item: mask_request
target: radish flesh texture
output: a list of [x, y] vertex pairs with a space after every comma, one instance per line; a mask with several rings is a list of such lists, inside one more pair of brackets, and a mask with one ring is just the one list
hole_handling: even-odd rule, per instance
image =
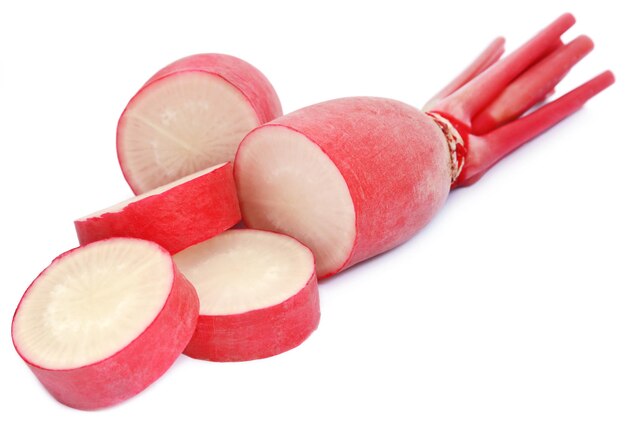
[[190, 246], [214, 236], [237, 224], [241, 218], [231, 163], [224, 163], [190, 175], [181, 179], [145, 193], [134, 198], [75, 221], [75, 228], [81, 245], [95, 241], [112, 237], [134, 237], [154, 241], [173, 254]]
[[199, 301], [194, 288], [177, 269], [169, 253], [155, 243], [143, 240], [127, 238], [112, 238], [74, 249], [59, 256], [37, 278], [26, 291], [15, 313], [12, 326], [13, 343], [17, 351], [44, 386], [58, 401], [74, 408], [90, 410], [114, 405], [142, 391], [166, 371], [183, 350], [192, 336], [198, 317]]
[[243, 220], [249, 227], [281, 232], [292, 236], [311, 248], [316, 258], [318, 278], [324, 278], [400, 244], [426, 225], [443, 205], [451, 188], [472, 184], [503, 157], [579, 109], [588, 100], [613, 83], [614, 77], [608, 70], [556, 100], [528, 113], [529, 109], [545, 99], [570, 69], [594, 46], [588, 37], [580, 37], [565, 45], [559, 37], [576, 22], [571, 14], [564, 14], [512, 54], [501, 60], [504, 40], [499, 37], [462, 73], [427, 103], [428, 114], [395, 100], [369, 97], [355, 97], [332, 100], [307, 107], [278, 118], [251, 131], [240, 144], [235, 161], [235, 176]]
[[276, 355], [299, 345], [317, 328], [320, 317], [319, 300], [313, 255], [310, 250], [291, 237], [269, 232], [246, 229], [228, 231], [211, 239], [191, 247], [175, 255], [174, 259], [179, 268], [195, 287], [200, 299], [200, 315], [195, 333], [184, 353], [195, 358], [221, 362], [253, 360]]
[[450, 189], [450, 161], [446, 138], [431, 118], [411, 106], [389, 99], [362, 97], [333, 100], [308, 107], [284, 116], [254, 130], [242, 142], [235, 161], [235, 176], [243, 219], [249, 227], [276, 231], [290, 235], [307, 245], [315, 254], [318, 278], [323, 278], [400, 244], [425, 225], [443, 205]]
[[130, 101], [119, 120], [117, 134], [117, 148], [120, 165], [127, 181], [135, 194], [140, 194], [211, 166], [233, 160], [238, 145], [245, 134], [255, 127], [282, 114], [280, 102], [272, 86], [261, 72], [243, 60], [223, 54], [200, 54], [187, 57], [172, 63], [155, 74]]

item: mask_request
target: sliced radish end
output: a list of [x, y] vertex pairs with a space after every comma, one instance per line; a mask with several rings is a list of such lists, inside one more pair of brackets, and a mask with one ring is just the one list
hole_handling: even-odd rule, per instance
[[548, 95], [570, 70], [576, 64], [593, 49], [593, 42], [588, 36], [580, 36], [569, 43], [557, 49], [527, 70], [507, 87], [502, 92], [496, 99], [473, 120], [472, 125], [473, 134], [481, 134], [488, 132], [505, 123], [517, 118]]
[[282, 126], [266, 125], [251, 132], [243, 141], [235, 160], [235, 176], [243, 219], [249, 227], [274, 231], [292, 236], [310, 248], [314, 253], [317, 265], [317, 273], [320, 278], [335, 272], [348, 260], [353, 250], [356, 234], [354, 205], [346, 182], [334, 163], [316, 144], [299, 132]]
[[121, 117], [118, 126], [118, 154], [124, 175], [134, 192], [138, 194], [151, 190], [208, 167], [233, 160], [238, 145], [245, 134], [260, 123], [251, 104], [237, 88], [219, 76], [202, 71], [185, 71], [171, 74], [148, 84], [131, 100]]
[[217, 361], [239, 361], [257, 359], [278, 354], [297, 346], [308, 337], [319, 323], [319, 302], [315, 273], [313, 253], [296, 240], [284, 235], [263, 231], [244, 229], [229, 231], [184, 250], [173, 257], [181, 271], [195, 287], [200, 299], [200, 318], [196, 331], [185, 352], [192, 357]]
[[193, 331], [197, 318], [197, 294], [175, 267], [170, 255], [156, 243], [135, 239], [113, 238], [72, 250], [60, 256], [38, 276], [25, 293], [16, 311], [12, 326], [12, 338], [17, 351], [52, 395], [64, 404], [81, 409], [94, 409], [111, 405], [126, 399], [144, 389], [161, 375], [182, 351]]
[[237, 224], [241, 219], [231, 163], [223, 163], [195, 173], [75, 221], [75, 228], [81, 245], [112, 237], [133, 237], [154, 241], [173, 254], [192, 245], [216, 235]]
[[439, 112], [447, 116], [451, 116], [464, 125], [469, 127], [473, 118], [496, 98], [505, 87], [532, 65], [553, 51], [560, 42], [560, 36], [576, 22], [572, 14], [564, 14], [549, 25], [528, 42], [503, 59], [499, 61], [455, 92], [442, 100], [432, 108], [434, 112]]
[[502, 37], [498, 37], [490, 43], [486, 49], [463, 71], [458, 76], [427, 102], [423, 109], [424, 111], [428, 111], [435, 107], [440, 100], [455, 92], [484, 71], [496, 62], [497, 62], [504, 52], [505, 39]]

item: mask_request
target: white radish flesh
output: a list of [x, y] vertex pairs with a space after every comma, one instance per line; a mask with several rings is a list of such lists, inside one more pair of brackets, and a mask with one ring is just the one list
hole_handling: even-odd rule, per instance
[[210, 166], [232, 160], [238, 145], [245, 134], [259, 123], [253, 110], [244, 96], [234, 87], [218, 76], [201, 72], [186, 72], [156, 81], [137, 95], [129, 104], [120, 122], [118, 137], [124, 141], [119, 144], [118, 152], [125, 165], [125, 175], [137, 193], [142, 193]]
[[253, 131], [246, 138], [246, 146], [239, 151], [236, 164], [238, 171], [236, 178], [242, 213], [246, 225], [253, 228], [269, 230], [292, 235], [315, 252], [319, 276], [324, 276], [341, 267], [349, 256], [355, 240], [355, 210], [347, 184], [336, 166], [323, 150], [301, 133], [279, 126], [265, 125], [262, 131]]

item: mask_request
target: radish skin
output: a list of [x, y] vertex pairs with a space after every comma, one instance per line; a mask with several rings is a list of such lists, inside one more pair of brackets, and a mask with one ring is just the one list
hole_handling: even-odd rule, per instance
[[[143, 390], [161, 376], [181, 353], [190, 339], [197, 323], [199, 303], [195, 289], [178, 270], [167, 252], [155, 243], [135, 239], [113, 238], [71, 250], [59, 256], [29, 286], [16, 309], [12, 326], [12, 339], [17, 352], [50, 394], [60, 402], [73, 408], [91, 410], [112, 406], [129, 398]], [[158, 296], [154, 316], [148, 316], [145, 311], [127, 311], [147, 318], [147, 325], [126, 344], [116, 341], [117, 333], [127, 331], [124, 327], [114, 328], [104, 340], [94, 339], [94, 343], [102, 342], [114, 351], [98, 359], [81, 360], [80, 345], [96, 337], [88, 332], [76, 340], [71, 328], [86, 325], [81, 315], [72, 313], [80, 310], [76, 302], [80, 301], [86, 311], [102, 308], [102, 303], [90, 298], [90, 294], [105, 296], [93, 283], [110, 283], [102, 275], [112, 272], [113, 260], [126, 271], [136, 273], [133, 283], [139, 283], [146, 289], [164, 287], [164, 292]], [[101, 326], [106, 313], [114, 316], [117, 309], [130, 302], [141, 303], [141, 294], [134, 290], [131, 297], [121, 288], [116, 294], [116, 301], [107, 303], [107, 308], [102, 310]], [[59, 337], [58, 345], [68, 347], [59, 351], [56, 359], [46, 358], [55, 345], [37, 345], [42, 329], [51, 337]], [[58, 278], [66, 274], [68, 279], [76, 277], [83, 291], [81, 295]], [[35, 325], [30, 324], [36, 318], [42, 307], [47, 316]], [[67, 306], [55, 313], [51, 308], [62, 300]], [[55, 324], [54, 314], [67, 319], [67, 324]], [[102, 260], [100, 268], [92, 266], [93, 256]], [[151, 264], [151, 269], [137, 270], [141, 263]], [[73, 350], [77, 359], [68, 362], [68, 356]], [[45, 293], [48, 288], [54, 289], [46, 298]], [[121, 317], [116, 324], [124, 324]]]
[[195, 332], [184, 353], [193, 358], [221, 362], [246, 361], [277, 355], [298, 346], [317, 328], [320, 318], [319, 296], [312, 252], [297, 241], [285, 235], [249, 229], [240, 229], [229, 231], [185, 250], [174, 256], [177, 265], [195, 287], [200, 299], [200, 315]]
[[253, 128], [283, 114], [280, 102], [272, 86], [262, 73], [247, 62], [232, 56], [220, 54], [199, 54], [183, 58], [170, 64], [151, 77], [130, 101], [120, 117], [117, 132], [117, 150], [119, 162], [125, 178], [135, 194], [140, 194], [211, 166], [233, 160], [237, 147], [243, 136]]
[[81, 245], [112, 237], [133, 237], [152, 241], [157, 243], [173, 254], [216, 235], [237, 224], [241, 218], [231, 163], [225, 163], [207, 169], [136, 197], [112, 207], [75, 221], [75, 228]]

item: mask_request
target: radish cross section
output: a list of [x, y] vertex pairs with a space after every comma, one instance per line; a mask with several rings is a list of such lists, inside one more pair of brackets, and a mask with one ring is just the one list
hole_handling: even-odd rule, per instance
[[317, 326], [320, 318], [319, 303], [313, 256], [310, 250], [291, 237], [264, 231], [243, 229], [229, 231], [191, 247], [175, 255], [174, 259], [181, 271], [195, 287], [200, 299], [200, 316], [196, 332], [184, 353], [195, 358], [217, 361], [241, 361], [263, 358], [281, 353], [302, 343]]
[[270, 125], [251, 133], [246, 140], [246, 148], [241, 150], [237, 158], [238, 172], [238, 189], [242, 211], [246, 223], [249, 227], [276, 231], [293, 236], [310, 248], [316, 255], [318, 275], [325, 275], [340, 267], [346, 260], [352, 249], [355, 237], [355, 209], [349, 189], [336, 165], [322, 149], [303, 134], [281, 126]]
[[154, 243], [138, 239], [113, 238], [72, 250], [60, 256], [38, 276], [25, 293], [15, 313], [12, 328], [13, 341], [17, 351], [50, 393], [61, 402], [78, 409], [94, 409], [109, 406], [124, 400], [144, 389], [166, 371], [185, 347], [194, 330], [198, 314], [198, 300], [194, 289], [176, 268], [169, 253]]
[[279, 100], [270, 83], [256, 68], [240, 59], [228, 55], [212, 54], [200, 54], [181, 59], [165, 67], [152, 77], [130, 101], [119, 120], [117, 135], [118, 158], [124, 175], [135, 194], [142, 193], [211, 166], [233, 160], [238, 145], [247, 132], [260, 124], [279, 116], [282, 112]]

